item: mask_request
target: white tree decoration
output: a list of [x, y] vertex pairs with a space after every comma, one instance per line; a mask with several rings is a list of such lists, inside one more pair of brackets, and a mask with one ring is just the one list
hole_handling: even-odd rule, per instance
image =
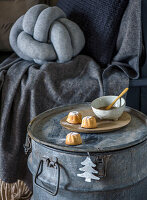
[[91, 179], [98, 180], [100, 180], [100, 178], [94, 175], [93, 174], [93, 173], [98, 174], [98, 173], [99, 172], [92, 168], [96, 167], [96, 165], [91, 161], [90, 157], [87, 157], [86, 160], [85, 160], [82, 162], [80, 163], [85, 166], [81, 168], [79, 168], [79, 170], [85, 172], [81, 174], [77, 174], [78, 177], [82, 177], [85, 178], [85, 182], [91, 182]]

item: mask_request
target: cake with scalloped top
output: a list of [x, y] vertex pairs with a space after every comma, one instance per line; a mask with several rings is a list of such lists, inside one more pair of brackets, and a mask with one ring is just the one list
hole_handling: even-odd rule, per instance
[[77, 111], [73, 111], [69, 113], [67, 119], [65, 120], [69, 123], [74, 124], [81, 124], [82, 120], [82, 116], [81, 113], [80, 113]]
[[83, 118], [82, 121], [81, 127], [84, 128], [90, 128], [88, 129], [96, 128], [97, 127], [96, 118], [92, 116], [87, 116]]
[[69, 132], [71, 133], [67, 134], [65, 143], [68, 145], [77, 145], [82, 144], [82, 140], [80, 134], [75, 132]]

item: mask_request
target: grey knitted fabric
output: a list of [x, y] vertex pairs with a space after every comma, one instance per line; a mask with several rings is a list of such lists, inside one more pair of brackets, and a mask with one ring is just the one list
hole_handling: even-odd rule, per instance
[[129, 77], [136, 78], [139, 76], [139, 58], [141, 47], [141, 0], [131, 0], [122, 21], [116, 49], [116, 53], [110, 66], [108, 66], [102, 74], [100, 66], [91, 58], [86, 56], [80, 55], [68, 62], [64, 63], [49, 62], [42, 65], [35, 64], [33, 61], [31, 62], [23, 60], [15, 55], [11, 56], [0, 65], [0, 134], [0, 179], [7, 182], [14, 182], [18, 179], [27, 180], [29, 185], [30, 180], [28, 175], [26, 176], [27, 157], [24, 155], [23, 144], [24, 144], [27, 130], [27, 126], [31, 119], [38, 114], [50, 108], [64, 104], [79, 103], [87, 101], [91, 101], [96, 98], [103, 95], [103, 91], [106, 94], [119, 94], [129, 83]]
[[118, 37], [117, 42], [116, 50], [116, 54], [115, 54], [111, 64], [104, 70], [103, 75], [103, 82], [104, 94], [111, 95], [111, 94], [118, 95], [122, 89], [123, 88], [128, 87], [129, 83], [129, 78], [133, 79], [137, 79], [139, 76], [139, 59], [141, 55], [142, 51], [142, 32], [141, 11], [141, 0], [129, 0], [129, 3], [122, 20]]
[[30, 61], [34, 61], [39, 64], [43, 64], [49, 61], [57, 61], [61, 63], [71, 60], [74, 56], [78, 55], [84, 46], [85, 42], [84, 34], [83, 33], [77, 24], [67, 19], [65, 14], [60, 8], [56, 7], [49, 7], [44, 4], [40, 4], [34, 6], [27, 11], [25, 15], [20, 17], [13, 26], [10, 33], [10, 44], [12, 48], [16, 53], [20, 57], [26, 60]]
[[62, 10], [66, 13], [67, 17], [75, 22], [80, 26], [84, 33], [86, 40], [85, 49], [84, 47], [83, 53], [94, 58], [97, 63], [105, 67], [108, 63], [110, 64], [112, 60], [114, 54], [116, 42], [121, 21], [123, 15], [126, 8], [128, 4], [129, 0], [59, 0], [57, 4]]

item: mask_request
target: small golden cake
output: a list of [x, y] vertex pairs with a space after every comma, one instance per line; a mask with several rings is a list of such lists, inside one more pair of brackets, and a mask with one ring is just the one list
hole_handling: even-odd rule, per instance
[[83, 118], [82, 121], [81, 127], [84, 128], [90, 128], [88, 129], [96, 128], [97, 127], [96, 118], [92, 116], [87, 116]]
[[66, 138], [66, 142], [64, 142], [68, 145], [78, 145], [82, 144], [82, 140], [80, 134], [75, 132], [69, 132], [71, 133], [67, 134]]
[[80, 113], [77, 111], [73, 111], [69, 113], [66, 121], [69, 123], [74, 124], [81, 124], [82, 120], [82, 116], [81, 113]]

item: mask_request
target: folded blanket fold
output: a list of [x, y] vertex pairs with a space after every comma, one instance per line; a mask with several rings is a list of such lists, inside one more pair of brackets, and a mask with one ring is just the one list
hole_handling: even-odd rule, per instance
[[[142, 53], [142, 28], [141, 13], [142, 1], [140, 0], [129, 0], [129, 3], [127, 8], [123, 16], [116, 45], [116, 53], [113, 58], [111, 64], [108, 64], [106, 69], [104, 70], [102, 75], [103, 77], [103, 82], [104, 94], [108, 95], [115, 94], [113, 95], [118, 95], [122, 89], [129, 86], [129, 79], [135, 79], [139, 78], [140, 57]], [[113, 87], [114, 85], [115, 89], [114, 91]]]

